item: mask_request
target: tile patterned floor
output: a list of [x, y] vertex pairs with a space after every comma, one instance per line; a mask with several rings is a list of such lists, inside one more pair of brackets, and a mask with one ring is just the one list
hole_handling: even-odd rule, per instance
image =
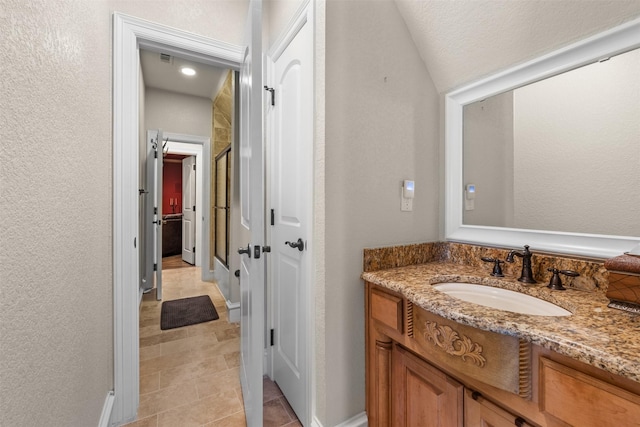
[[[164, 331], [160, 330], [161, 302], [156, 301], [154, 291], [144, 295], [140, 311], [140, 404], [136, 421], [125, 426], [130, 427], [227, 427], [246, 426], [239, 375], [239, 325], [228, 323], [224, 299], [214, 284], [201, 281], [199, 267], [163, 270], [163, 300], [169, 300], [209, 294], [220, 316], [220, 320]], [[301, 426], [290, 406], [275, 383], [264, 378], [264, 427]]]
[[179, 268], [192, 268], [194, 266], [182, 260], [182, 254], [178, 255], [171, 256], [163, 257], [162, 262], [162, 267], [163, 271], [170, 269]]

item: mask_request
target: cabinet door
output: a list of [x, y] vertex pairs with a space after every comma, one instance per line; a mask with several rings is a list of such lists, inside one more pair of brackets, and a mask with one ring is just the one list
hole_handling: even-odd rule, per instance
[[519, 426], [523, 427], [530, 426], [525, 420], [510, 413], [504, 410], [478, 395], [474, 396], [474, 392], [465, 388], [464, 395], [464, 423], [465, 427], [508, 427]]
[[406, 426], [417, 427], [463, 427], [463, 386], [442, 372], [398, 345], [394, 345], [392, 356], [393, 371], [392, 380], [392, 410], [393, 426], [402, 427]]
[[541, 358], [540, 390], [540, 408], [543, 413], [572, 426], [640, 426], [640, 396], [579, 371], [546, 358]]

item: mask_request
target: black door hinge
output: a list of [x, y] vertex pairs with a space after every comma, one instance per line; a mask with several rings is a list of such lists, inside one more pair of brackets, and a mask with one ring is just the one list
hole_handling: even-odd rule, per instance
[[194, 248], [193, 246], [193, 252], [195, 255], [196, 250], [195, 246]]
[[193, 212], [197, 211], [196, 210], [196, 206], [194, 204], [193, 206]]
[[274, 209], [271, 209], [271, 218], [270, 225], [273, 226], [274, 226], [275, 222], [275, 213]]
[[196, 164], [193, 164], [193, 169], [195, 172], [196, 168]]
[[269, 87], [265, 85], [264, 88], [266, 90], [270, 92], [271, 94], [271, 105], [274, 106], [275, 104], [275, 89], [273, 88], [269, 88]]
[[153, 271], [157, 271], [158, 264], [156, 263], [154, 263], [153, 267]]
[[270, 332], [270, 346], [273, 346], [275, 342], [275, 333], [274, 329], [271, 329]]

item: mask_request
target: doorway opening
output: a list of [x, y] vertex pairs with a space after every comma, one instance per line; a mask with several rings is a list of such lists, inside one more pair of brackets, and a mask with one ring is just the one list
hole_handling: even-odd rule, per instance
[[[122, 424], [135, 418], [139, 402], [139, 329], [130, 325], [139, 325], [139, 287], [130, 284], [137, 282], [140, 276], [139, 246], [140, 242], [139, 221], [131, 220], [139, 217], [139, 187], [141, 139], [148, 127], [153, 128], [151, 123], [146, 123], [144, 127], [139, 127], [140, 107], [138, 100], [142, 86], [139, 59], [140, 49], [177, 55], [197, 62], [239, 71], [244, 51], [242, 47], [210, 40], [185, 31], [174, 29], [129, 16], [114, 13], [113, 99], [114, 179], [113, 183], [114, 229], [113, 245], [114, 349], [114, 400], [111, 418], [111, 424]], [[210, 268], [202, 268], [203, 276], [211, 274]], [[204, 221], [207, 227], [210, 221]], [[180, 129], [169, 129], [175, 132]]]
[[[183, 217], [183, 211], [187, 204], [182, 197], [189, 198], [184, 194], [188, 191], [184, 186], [190, 186], [183, 181], [183, 161], [191, 156], [176, 154], [170, 152], [164, 155], [163, 180], [162, 225], [163, 229], [162, 238], [162, 267], [163, 271], [170, 269], [194, 267], [195, 263], [186, 261], [183, 256], [183, 248], [189, 246], [187, 241], [192, 237], [184, 234]], [[196, 187], [200, 187], [201, 183], [196, 183]], [[192, 240], [196, 240], [194, 235]]]

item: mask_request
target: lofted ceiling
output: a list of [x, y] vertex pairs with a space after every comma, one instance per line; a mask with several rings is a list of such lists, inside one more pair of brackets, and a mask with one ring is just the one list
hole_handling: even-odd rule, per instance
[[[443, 93], [499, 71], [534, 58], [640, 16], [640, 0], [387, 0], [395, 2], [413, 39], [418, 51], [430, 74], [438, 92]], [[174, 57], [169, 64], [160, 61], [160, 53], [141, 50], [140, 55], [145, 85], [174, 92], [213, 99], [224, 80], [227, 70]], [[192, 79], [179, 74], [180, 67], [187, 64], [197, 69], [198, 75]]]
[[403, 19], [432, 78], [438, 92], [443, 93], [517, 64], [524, 62], [640, 16], [640, 0], [413, 0], [394, 0]]
[[[205, 97], [213, 100], [224, 82], [227, 75], [228, 70], [223, 68], [216, 67], [201, 63], [186, 60], [172, 55], [168, 63], [161, 60], [160, 53], [146, 50], [140, 50], [140, 60], [145, 86], [193, 96]], [[192, 77], [185, 76], [179, 71], [182, 66], [188, 66], [195, 69], [197, 74]]]

